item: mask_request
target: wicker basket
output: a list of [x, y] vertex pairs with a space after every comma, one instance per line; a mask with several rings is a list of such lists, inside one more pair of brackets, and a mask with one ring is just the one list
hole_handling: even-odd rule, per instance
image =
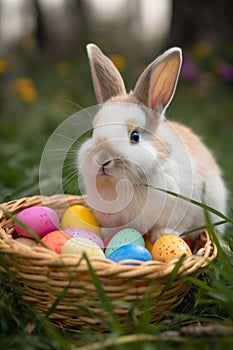
[[[104, 331], [108, 329], [106, 322], [110, 322], [108, 313], [102, 299], [99, 295], [99, 290], [93, 282], [93, 275], [90, 271], [87, 261], [73, 254], [58, 255], [54, 252], [42, 247], [31, 248], [21, 244], [14, 239], [15, 235], [13, 224], [13, 220], [0, 211], [0, 251], [3, 255], [4, 261], [11, 270], [15, 272], [22, 289], [22, 297], [25, 302], [30, 302], [45, 316], [59, 297], [59, 302], [50, 316], [53, 322], [61, 328], [71, 331], [79, 331], [90, 327], [99, 331]], [[204, 231], [203, 252], [200, 256], [194, 255], [186, 257], [179, 268], [175, 279], [167, 290], [163, 291], [169, 276], [177, 264], [178, 259], [174, 259], [168, 263], [164, 263], [156, 261], [144, 262], [136, 266], [120, 264], [103, 258], [90, 258], [90, 262], [100, 282], [99, 286], [104, 290], [118, 320], [122, 327], [129, 328], [130, 324], [129, 315], [141, 315], [145, 310], [145, 306], [149, 295], [151, 300], [150, 311], [150, 322], [157, 322], [163, 319], [167, 311], [173, 309], [181, 303], [190, 286], [187, 276], [196, 276], [217, 256], [217, 250], [208, 233]], [[3, 204], [4, 208], [14, 215], [21, 210], [36, 205], [45, 205], [54, 209], [58, 214], [60, 218], [69, 205], [80, 204], [85, 205], [84, 197], [69, 195], [56, 195], [49, 197], [37, 196], [16, 200]]]

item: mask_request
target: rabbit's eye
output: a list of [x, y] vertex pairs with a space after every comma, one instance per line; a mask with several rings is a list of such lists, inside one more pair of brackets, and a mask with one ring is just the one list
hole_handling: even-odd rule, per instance
[[131, 143], [139, 143], [140, 138], [139, 135], [138, 131], [134, 130], [130, 135], [130, 139]]

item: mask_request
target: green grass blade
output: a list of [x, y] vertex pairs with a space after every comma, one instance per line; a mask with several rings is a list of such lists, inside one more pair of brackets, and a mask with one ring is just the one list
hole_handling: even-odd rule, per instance
[[[197, 227], [196, 227], [182, 232], [182, 235], [187, 235], [193, 232], [199, 231], [202, 230], [206, 229], [209, 227], [206, 225], [202, 225]], [[226, 223], [228, 222], [226, 220], [222, 220], [214, 223], [211, 224], [215, 227]]]
[[189, 276], [191, 277], [188, 277], [189, 282], [190, 281], [199, 288], [207, 292], [207, 293], [211, 293], [215, 291], [214, 290], [211, 286], [208, 285], [203, 281], [198, 278], [194, 277]]
[[191, 203], [197, 205], [197, 206], [209, 211], [210, 212], [221, 218], [230, 223], [233, 224], [233, 219], [230, 218], [225, 215], [219, 211], [205, 204], [195, 200], [189, 198], [185, 196], [172, 191], [160, 188], [155, 187], [151, 185], [145, 184], [142, 185], [148, 187], [149, 187], [154, 189], [168, 194], [173, 196]]
[[136, 328], [138, 333], [148, 331], [150, 327], [151, 306], [153, 302], [152, 294], [153, 290], [153, 285], [149, 287], [147, 292], [143, 299], [142, 298], [143, 311], [137, 319], [135, 315], [136, 320], [134, 320], [135, 325], [137, 321], [137, 328]]
[[69, 281], [67, 285], [64, 287], [62, 291], [59, 295], [55, 300], [52, 305], [47, 312], [45, 316], [45, 318], [49, 318], [55, 310], [58, 305], [62, 300], [65, 296], [72, 282], [73, 281]]
[[182, 255], [179, 259], [175, 266], [169, 275], [164, 287], [158, 297], [157, 300], [159, 300], [163, 295], [171, 286], [177, 276], [179, 270], [183, 262], [186, 257], [186, 255]]
[[107, 312], [110, 320], [113, 331], [117, 332], [118, 333], [122, 333], [122, 330], [119, 322], [114, 312], [111, 304], [103, 288], [100, 280], [99, 279], [86, 254], [85, 255], [85, 252], [83, 256], [87, 263], [90, 274], [95, 287], [100, 299], [102, 302], [103, 306]]

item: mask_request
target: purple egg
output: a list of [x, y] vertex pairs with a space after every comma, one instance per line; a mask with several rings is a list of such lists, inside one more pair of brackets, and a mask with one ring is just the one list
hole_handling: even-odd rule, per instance
[[90, 231], [83, 228], [71, 228], [64, 230], [73, 237], [83, 237], [89, 239], [93, 242], [96, 243], [104, 252], [104, 243], [102, 239], [96, 234]]
[[[47, 234], [58, 229], [59, 223], [59, 219], [57, 213], [52, 209], [45, 206], [34, 206], [25, 209], [16, 215], [16, 219], [17, 219], [14, 223], [14, 228], [17, 233], [22, 236], [32, 238], [32, 234], [28, 231], [31, 230], [41, 238]], [[24, 227], [19, 223], [21, 222], [27, 227]], [[16, 221], [19, 220], [20, 222]]]

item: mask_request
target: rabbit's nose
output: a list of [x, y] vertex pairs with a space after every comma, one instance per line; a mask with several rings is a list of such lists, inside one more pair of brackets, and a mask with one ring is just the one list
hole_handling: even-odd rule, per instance
[[101, 167], [109, 168], [113, 166], [114, 164], [114, 160], [109, 152], [104, 150], [105, 151], [102, 151], [93, 159], [95, 164]]
[[114, 165], [114, 161], [115, 160], [111, 159], [102, 164], [102, 167], [106, 167], [104, 168], [108, 167], [109, 168], [113, 166]]

